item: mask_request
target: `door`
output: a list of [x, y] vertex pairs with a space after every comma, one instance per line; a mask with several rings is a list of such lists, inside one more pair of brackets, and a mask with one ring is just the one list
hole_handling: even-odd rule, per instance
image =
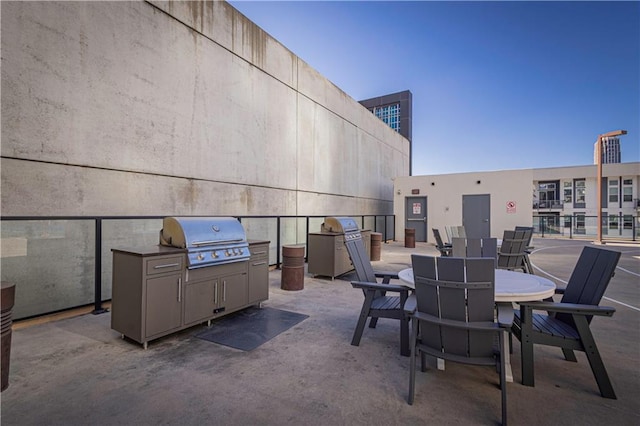
[[427, 197], [406, 197], [405, 212], [405, 228], [410, 229], [415, 229], [415, 241], [420, 242], [426, 242], [427, 232]]
[[462, 210], [463, 218], [463, 224], [467, 237], [472, 238], [486, 238], [490, 237], [490, 194], [480, 194], [478, 195], [463, 195], [463, 206]]

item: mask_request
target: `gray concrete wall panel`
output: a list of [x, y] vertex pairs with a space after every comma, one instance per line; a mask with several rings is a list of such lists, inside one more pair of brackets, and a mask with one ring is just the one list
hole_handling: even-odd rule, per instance
[[[408, 174], [408, 141], [390, 129], [368, 111], [225, 2], [2, 2], [2, 209], [4, 215], [164, 215], [190, 214], [275, 215], [318, 214], [344, 210], [343, 197], [364, 198], [362, 214], [386, 214], [393, 195], [392, 177]], [[299, 209], [308, 192], [327, 195], [319, 210]]]

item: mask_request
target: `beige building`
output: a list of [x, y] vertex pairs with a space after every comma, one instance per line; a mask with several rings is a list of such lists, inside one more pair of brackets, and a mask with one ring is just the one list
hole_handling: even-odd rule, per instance
[[[566, 236], [595, 236], [597, 227], [597, 170], [595, 165], [583, 166], [466, 173], [401, 177], [394, 178], [394, 213], [396, 217], [396, 234], [401, 238], [407, 228], [416, 229], [416, 240], [434, 242], [432, 228], [438, 228], [444, 237], [446, 227], [464, 225], [468, 235], [491, 236], [500, 238], [504, 229], [512, 229], [516, 226], [534, 226], [536, 232]], [[640, 163], [603, 164], [603, 194], [602, 198], [603, 236], [610, 238], [632, 238], [637, 237], [640, 227], [638, 223], [639, 203]]]

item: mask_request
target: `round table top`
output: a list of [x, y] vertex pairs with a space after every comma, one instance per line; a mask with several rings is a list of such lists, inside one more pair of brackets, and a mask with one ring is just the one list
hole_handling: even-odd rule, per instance
[[[514, 302], [542, 300], [555, 294], [556, 284], [550, 280], [536, 275], [500, 269], [496, 269], [495, 274], [495, 302]], [[414, 280], [412, 268], [408, 268], [397, 273], [400, 279], [407, 287], [414, 288]]]

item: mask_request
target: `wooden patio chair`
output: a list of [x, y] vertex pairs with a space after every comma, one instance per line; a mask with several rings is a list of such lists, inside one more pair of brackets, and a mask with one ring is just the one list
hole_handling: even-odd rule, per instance
[[497, 266], [498, 269], [514, 270], [521, 270], [526, 273], [534, 273], [526, 267], [527, 262], [525, 260], [526, 253], [527, 235], [527, 231], [518, 231], [504, 230], [502, 242], [498, 253]]
[[[500, 379], [502, 410], [502, 424], [507, 425], [506, 382], [505, 353], [499, 349], [503, 347], [503, 340], [512, 325], [513, 310], [510, 304], [500, 304], [496, 322], [495, 317], [494, 287], [495, 283], [495, 260], [486, 258], [433, 257], [420, 255], [412, 255], [412, 260], [415, 284], [416, 310], [412, 313], [411, 332], [411, 353], [408, 403], [412, 404], [414, 400], [415, 384], [416, 354], [421, 353], [421, 371], [426, 371], [426, 355], [451, 361], [477, 365], [493, 366], [499, 371]], [[499, 347], [495, 346], [496, 340], [500, 342]]]
[[497, 238], [454, 238], [452, 242], [452, 257], [490, 257], [496, 260], [497, 256]]
[[[404, 286], [389, 283], [391, 279], [398, 279], [397, 273], [391, 272], [374, 271], [362, 239], [345, 240], [345, 244], [352, 263], [355, 269], [358, 281], [351, 282], [352, 287], [362, 289], [365, 297], [351, 343], [354, 347], [359, 345], [367, 319], [370, 318], [369, 327], [376, 328], [378, 318], [387, 318], [399, 320], [400, 324], [401, 355], [409, 356], [409, 319], [403, 309], [408, 296], [409, 289]], [[378, 278], [382, 278], [382, 282], [378, 282]], [[391, 296], [386, 293], [397, 294]]]
[[[534, 357], [533, 348], [535, 344], [560, 347], [567, 361], [577, 362], [573, 350], [585, 351], [602, 397], [616, 399], [615, 393], [590, 328], [590, 323], [594, 315], [611, 317], [615, 311], [615, 308], [598, 306], [613, 275], [620, 257], [620, 252], [591, 247], [584, 247], [567, 285], [566, 289], [561, 290], [563, 297], [559, 303], [547, 301], [539, 302], [519, 302], [520, 308], [516, 315], [512, 329], [514, 334], [521, 342], [522, 384], [534, 387]], [[547, 313], [533, 313], [535, 309], [549, 312]]]
[[432, 230], [434, 237], [436, 241], [436, 247], [440, 253], [441, 255], [446, 257], [451, 256], [452, 249], [452, 245], [447, 243], [444, 243], [441, 237], [441, 235], [438, 229], [434, 228], [432, 228]]

